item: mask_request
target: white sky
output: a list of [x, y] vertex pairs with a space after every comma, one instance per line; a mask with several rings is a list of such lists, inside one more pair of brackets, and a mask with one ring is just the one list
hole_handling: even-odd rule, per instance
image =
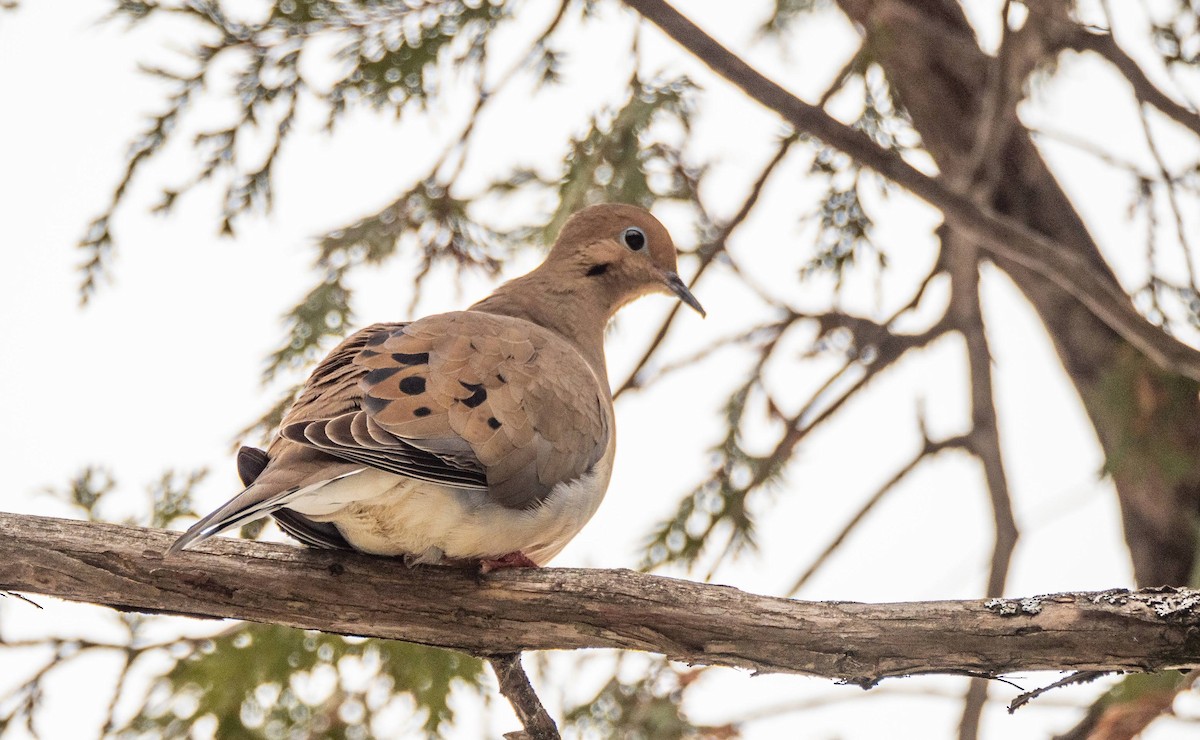
[[[0, 20], [0, 233], [8, 255], [0, 281], [0, 316], [5, 316], [0, 386], [6, 389], [0, 442], [6, 471], [0, 510], [69, 516], [67, 507], [39, 491], [62, 484], [85, 464], [106, 464], [122, 484], [105, 512], [114, 521], [144, 509], [140, 491], [166, 469], [212, 468], [198, 498], [205, 511], [238, 491], [230, 447], [232, 435], [275, 399], [258, 385], [263, 359], [282, 338], [279, 318], [308, 289], [312, 237], [378, 209], [422, 173], [463, 112], [461, 104], [443, 104], [422, 121], [355, 113], [331, 139], [318, 131], [319, 114], [306, 110], [277, 170], [275, 212], [242, 220], [237, 240], [217, 238], [220, 189], [208, 185], [183, 198], [170, 219], [147, 214], [161, 187], [179, 183], [194, 164], [184, 139], [140, 176], [114, 225], [119, 242], [115, 278], [85, 311], [77, 307], [76, 241], [112, 193], [129, 139], [162, 104], [162, 86], [136, 70], [139, 62], [177, 63], [178, 27], [154, 23], [131, 32], [95, 23], [106, 3], [29, 3]], [[1007, 591], [1014, 595], [1132, 585], [1111, 487], [1096, 478], [1102, 459], [1082, 411], [1031, 311], [1005, 277], [988, 272], [984, 301], [995, 356], [1001, 431], [1021, 537]], [[966, 393], [960, 345], [952, 338], [910, 358], [848, 405], [842, 421], [807, 440], [779, 493], [756, 499], [763, 549], [717, 571], [715, 580], [758, 593], [783, 592], [866, 497], [916, 450], [914, 410], [922, 399], [935, 437], [963, 430]], [[981, 479], [968, 459], [949, 455], [922, 468], [894, 491], [801, 595], [805, 598], [875, 601], [979, 597], [992, 545], [990, 514]], [[741, 366], [730, 352], [618, 404], [619, 454], [610, 492], [598, 515], [554, 565], [632, 568], [644, 535], [707, 470], [705, 449], [717, 440], [726, 379]], [[828, 702], [745, 726], [748, 737], [860, 738], [950, 737], [958, 720], [963, 679], [894, 679], [872, 694], [820, 680], [713, 671], [685, 707], [696, 722], [726, 722], [792, 702]], [[467, 175], [479, 178], [519, 161], [553, 170], [566, 140], [601, 101], [616, 102], [630, 71], [628, 15], [605, 8], [601, 21], [572, 36], [568, 88], [526, 101], [523, 94], [499, 103], [481, 126], [480, 154]], [[695, 155], [720, 157], [705, 194], [723, 216], [733, 212], [781, 129], [776, 118], [744, 101], [647, 27], [643, 72], [689, 73], [716, 102], [698, 121]], [[1093, 61], [1071, 58], [1025, 113], [1027, 120], [1114, 147], [1126, 158], [1149, 162], [1122, 84]], [[855, 42], [851, 29], [831, 15], [802, 26], [787, 55], [750, 37], [764, 10], [731, 15], [717, 0], [687, 2], [687, 12], [726, 43], [812, 101]], [[796, 227], [797, 202], [815, 191], [803, 178], [808, 155], [796, 152], [731, 248], [744, 266], [781, 295], [795, 293], [794, 270], [812, 244]], [[1046, 153], [1130, 286], [1144, 269], [1141, 225], [1125, 223], [1128, 184], [1068, 147], [1055, 145]], [[904, 302], [932, 260], [934, 213], [902, 194], [877, 205], [878, 239], [895, 265], [878, 306], [865, 279], [854, 284], [845, 305], [877, 318]], [[54, 677], [40, 723], [46, 738], [95, 733], [113, 667], [92, 659]], [[719, 275], [696, 289], [710, 319], [687, 316], [666, 348], [676, 358], [745, 324], [748, 297]], [[117, 636], [101, 610], [39, 598], [46, 611], [0, 600], [6, 637], [56, 633]], [[985, 715], [985, 737], [1037, 736], [1068, 728], [1079, 714], [1061, 703], [1088, 701], [1096, 685], [1058, 692], [1011, 717], [995, 702]], [[413, 261], [402, 261], [354, 282], [359, 323], [407, 318]], [[612, 379], [622, 380], [670, 302], [652, 297], [624, 311], [608, 346]], [[578, 678], [571, 662], [553, 662], [542, 682], [547, 702], [583, 698], [604, 675], [595, 667]], [[462, 307], [490, 291], [487, 280], [442, 278], [420, 306], [422, 314]], [[832, 357], [788, 370], [797, 401], [836, 364]], [[985, 39], [995, 39], [995, 2], [977, 2], [971, 12]], [[1172, 158], [1194, 154], [1195, 145], [1160, 125]], [[1163, 720], [1146, 735], [1153, 740], [1186, 736], [1188, 725]], [[693, 232], [677, 212], [663, 212], [679, 241], [690, 245]], [[16, 680], [38, 657], [8, 661], [3, 681]], [[829, 291], [815, 284], [797, 301], [819, 308]], [[935, 286], [922, 315], [935, 316], [946, 286]], [[173, 621], [165, 628], [206, 632], [215, 624]], [[215, 122], [223, 112], [207, 97], [199, 119]], [[1015, 678], [1028, 689], [1055, 680], [1051, 674]], [[478, 737], [479, 728], [464, 719], [460, 737]], [[1007, 701], [1016, 691], [997, 683], [992, 693]], [[551, 3], [529, 3], [543, 17]]]

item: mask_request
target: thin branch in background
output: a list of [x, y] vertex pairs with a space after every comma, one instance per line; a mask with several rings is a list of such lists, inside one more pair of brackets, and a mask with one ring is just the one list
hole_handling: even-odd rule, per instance
[[[992, 360], [983, 321], [979, 288], [980, 246], [971, 236], [964, 236], [945, 225], [938, 230], [942, 246], [941, 255], [951, 279], [951, 293], [947, 315], [966, 343], [970, 395], [971, 425], [964, 442], [983, 467], [994, 521], [994, 544], [985, 595], [1001, 597], [1018, 536], [1000, 445], [991, 368]], [[979, 119], [980, 129], [968, 155], [967, 168], [957, 173], [960, 188], [986, 204], [999, 184], [998, 156], [1018, 122], [1016, 107], [1022, 88], [1039, 63], [1053, 51], [1062, 26], [1070, 27], [1065, 3], [1050, 3], [1027, 9], [1032, 16], [1019, 31], [1009, 31], [1011, 2], [1006, 0], [1001, 10], [1002, 43], [989, 71], [989, 87]], [[969, 681], [958, 730], [958, 740], [976, 740], [989, 690], [988, 682], [977, 678]]]
[[[746, 380], [732, 393], [727, 407], [727, 436], [714, 447], [716, 461], [712, 474], [683, 500], [675, 516], [663, 523], [651, 537], [643, 567], [653, 567], [676, 560], [692, 563], [708, 548], [707, 539], [723, 522], [733, 527], [722, 552], [711, 565], [710, 576], [728, 556], [753, 543], [753, 521], [746, 504], [748, 497], [781, 476], [791, 457], [791, 448], [778, 446], [767, 456], [753, 454], [744, 449], [739, 440], [749, 392], [760, 387], [766, 397], [767, 415], [784, 426], [783, 440], [793, 446], [835, 412], [840, 406], [866, 384], [871, 377], [913, 347], [934, 340], [947, 325], [942, 321], [920, 335], [893, 334], [885, 324], [837, 312], [814, 315], [790, 314], [771, 335], [767, 335]], [[816, 345], [825, 344], [826, 338], [844, 328], [855, 343], [845, 348], [846, 361], [819, 386], [792, 416], [787, 416], [762, 383], [763, 371], [787, 327], [802, 318], [817, 323]], [[889, 319], [889, 323], [908, 310], [906, 306]], [[706, 521], [702, 524], [692, 516], [697, 513]]]
[[1088, 683], [1109, 674], [1098, 671], [1077, 671], [1046, 686], [1020, 694], [1009, 703], [1007, 711], [1011, 714], [1031, 701], [1054, 689], [1066, 686]]
[[[777, 718], [788, 714], [821, 710], [836, 704], [866, 702], [877, 699], [929, 700], [938, 702], [961, 701], [961, 693], [932, 687], [912, 688], [899, 684], [885, 685], [866, 691], [851, 691], [851, 687], [843, 687], [841, 691], [795, 700], [786, 700], [779, 703], [749, 710], [731, 720], [731, 724], [740, 725]], [[1051, 698], [1029, 705], [1033, 708], [1080, 710], [1084, 707], [1078, 702]], [[997, 699], [989, 699], [994, 703], [999, 703]]]
[[1200, 136], [1200, 116], [1194, 111], [1176, 102], [1160, 90], [1145, 74], [1135, 60], [1126, 53], [1116, 42], [1111, 33], [1092, 30], [1079, 26], [1067, 43], [1069, 47], [1079, 51], [1092, 51], [1110, 63], [1122, 74], [1133, 90], [1135, 97], [1140, 101], [1152, 106], [1179, 124]]
[[[0, 591], [0, 596], [15, 598], [28, 604], [40, 610], [44, 608], [39, 604], [26, 596], [22, 594], [8, 591]], [[1, 638], [0, 640], [0, 645], [6, 644]]]
[[[106, 737], [120, 730], [115, 719], [117, 705], [125, 696], [125, 689], [133, 665], [142, 654], [163, 651], [172, 654], [195, 651], [199, 646], [222, 635], [233, 633], [245, 626], [240, 622], [215, 635], [195, 638], [181, 637], [163, 641], [140, 642], [138, 631], [141, 617], [122, 614], [120, 622], [125, 630], [124, 641], [102, 642], [86, 639], [42, 638], [23, 640], [0, 639], [0, 649], [50, 648], [53, 652], [50, 661], [21, 684], [0, 696], [0, 705], [12, 705], [14, 709], [0, 716], [0, 726], [10, 722], [36, 703], [43, 679], [58, 667], [64, 667], [82, 656], [100, 653], [121, 655], [122, 664], [106, 712], [102, 735]], [[39, 609], [43, 608], [28, 599], [21, 598]], [[32, 717], [25, 717], [27, 723]]]
[[35, 738], [39, 737], [33, 725], [33, 717], [42, 693], [42, 683], [50, 672], [65, 662], [67, 657], [59, 646], [52, 657], [22, 683], [10, 691], [4, 698], [7, 703], [14, 698], [18, 699], [6, 713], [0, 714], [0, 727], [8, 727], [18, 720], [22, 720], [27, 731]]
[[917, 308], [934, 279], [945, 274], [944, 257], [939, 247], [938, 255], [932, 268], [922, 280], [919, 284], [911, 299], [898, 311], [894, 315], [893, 321], [904, 314]]
[[[840, 378], [852, 367], [860, 368], [863, 372], [843, 393], [814, 415], [816, 402], [825, 389], [831, 387], [832, 379], [797, 412], [785, 420], [785, 431], [770, 454], [765, 457], [766, 461], [780, 461], [788, 459], [799, 442], [831, 416], [877, 375], [911, 350], [925, 347], [953, 328], [943, 318], [924, 331], [914, 334], [894, 334], [887, 328], [907, 307], [882, 324], [842, 314], [827, 314], [822, 317], [822, 337], [832, 329], [842, 327], [851, 329], [859, 348], [859, 355], [835, 374]], [[764, 483], [769, 474], [769, 465], [764, 465], [747, 488], [753, 488]]]
[[546, 711], [530, 682], [522, 666], [520, 652], [487, 656], [486, 659], [493, 669], [499, 683], [500, 692], [508, 699], [525, 729], [524, 732], [508, 733], [504, 736], [512, 740], [559, 740], [560, 736], [556, 724]]
[[1195, 292], [1200, 292], [1198, 285], [1192, 250], [1186, 231], [1182, 209], [1175, 186], [1175, 181], [1168, 170], [1153, 134], [1144, 104], [1138, 104], [1139, 118], [1148, 148], [1154, 160], [1166, 192], [1166, 198], [1172, 213], [1176, 236], [1183, 251], [1183, 260], [1186, 266], [1190, 288]]
[[749, 345], [770, 340], [779, 336], [792, 324], [807, 316], [789, 313], [787, 317], [777, 322], [755, 326], [733, 335], [720, 338], [690, 354], [663, 365], [654, 372], [643, 377], [639, 382], [642, 387], [649, 386], [676, 372], [693, 367], [718, 352], [729, 347], [740, 345]]
[[1073, 133], [1045, 128], [1031, 128], [1026, 130], [1035, 140], [1044, 139], [1062, 144], [1087, 154], [1104, 163], [1114, 168], [1126, 171], [1139, 180], [1153, 180], [1153, 175], [1143, 172], [1139, 166], [1131, 160], [1125, 159]]
[[[734, 232], [748, 217], [757, 203], [768, 179], [782, 161], [798, 138], [795, 134], [789, 134], [780, 143], [778, 150], [756, 179], [740, 208], [730, 219], [720, 226], [713, 238], [695, 250], [700, 261], [688, 287], [694, 289], [702, 276], [718, 255], [726, 252], [728, 241]], [[674, 305], [626, 379], [617, 388], [613, 395], [615, 400], [625, 392], [643, 387], [643, 380], [639, 377], [671, 329], [679, 313], [679, 305]]]
[[[1134, 60], [1121, 49], [1110, 31], [1106, 36], [1105, 51], [1100, 53], [1120, 70], [1130, 83], [1137, 106], [1138, 115], [1148, 149], [1154, 161], [1166, 192], [1167, 200], [1173, 215], [1177, 239], [1182, 250], [1190, 287], [1194, 295], [1200, 291], [1198, 285], [1192, 250], [1187, 237], [1181, 207], [1175, 185], [1176, 181], [1169, 172], [1152, 131], [1146, 108], [1151, 105], [1200, 135], [1200, 114], [1177, 105], [1146, 77]], [[1107, 0], [1102, 0], [1101, 7], [1110, 29], [1114, 27], [1111, 9]], [[1164, 100], [1176, 107], [1176, 111], [1184, 120], [1163, 109], [1160, 104]], [[1146, 209], [1152, 212], [1152, 205]]]
[[1145, 229], [1145, 263], [1147, 267], [1148, 276], [1144, 286], [1135, 292], [1135, 296], [1144, 297], [1148, 302], [1145, 312], [1149, 319], [1158, 323], [1166, 329], [1169, 327], [1166, 314], [1162, 307], [1158, 279], [1158, 253], [1159, 223], [1152, 178], [1138, 180], [1135, 197], [1128, 210], [1131, 219], [1140, 211], [1144, 211], [1146, 220]]
[[[1181, 675], [1175, 672], [1137, 673], [1127, 675], [1110, 687], [1090, 705], [1077, 724], [1063, 733], [1053, 736], [1052, 740], [1123, 740], [1136, 738], [1156, 720], [1170, 713], [1177, 696], [1192, 689], [1199, 673], [1194, 668]], [[1093, 673], [1106, 673], [1102, 671], [1081, 671], [1069, 677], [1082, 676], [1081, 681]]]
[[[527, 52], [500, 74], [496, 82], [489, 87], [486, 83], [486, 49], [481, 50], [481, 55], [477, 70], [475, 102], [467, 123], [459, 134], [441, 154], [425, 179], [448, 183], [456, 181], [464, 168], [468, 157], [469, 144], [479, 118], [485, 107], [499, 95], [522, 70], [530, 66], [536, 60], [538, 50], [543, 48], [548, 40], [560, 26], [570, 4], [570, 0], [562, 0], [557, 11], [530, 46]], [[455, 166], [448, 176], [439, 179], [437, 175], [457, 150], [460, 154]]]
[[749, 273], [741, 264], [741, 260], [733, 255], [733, 253], [727, 250], [723, 254], [723, 259], [728, 270], [765, 305], [782, 308], [788, 311], [793, 315], [800, 315], [802, 312], [790, 306], [786, 298], [774, 296], [770, 291]]
[[105, 721], [101, 733], [101, 737], [108, 737], [113, 735], [117, 732], [116, 715], [117, 705], [124, 696], [126, 683], [129, 677], [134, 659], [140, 654], [138, 650], [128, 646], [121, 654], [121, 663], [116, 681], [112, 691], [112, 695], [105, 711]]
[[816, 103], [816, 107], [823, 109], [832, 98], [836, 94], [844, 87], [847, 82], [863, 71], [869, 60], [869, 56], [864, 45], [860, 45], [854, 54], [834, 76], [831, 83]]
[[957, 736], [959, 740], [976, 740], [979, 735], [979, 729], [982, 718], [982, 713], [989, 700], [989, 683], [983, 678], [971, 678], [968, 683], [968, 687], [963, 697], [963, 707], [959, 724]]
[[880, 486], [859, 508], [838, 533], [797, 579], [784, 595], [794, 598], [866, 517], [882, 500], [885, 496], [927, 459], [935, 456], [948, 449], [964, 449], [966, 445], [966, 438], [962, 436], [936, 441], [929, 439], [921, 423], [923, 444], [921, 449], [887, 481]]
[[[710, 565], [706, 570], [702, 580], [707, 583], [711, 583], [720, 567], [726, 563], [743, 545], [743, 544], [736, 529], [729, 528], [728, 536], [725, 543], [720, 550], [718, 555], [713, 559]], [[706, 538], [710, 538], [716, 535], [711, 527]]]

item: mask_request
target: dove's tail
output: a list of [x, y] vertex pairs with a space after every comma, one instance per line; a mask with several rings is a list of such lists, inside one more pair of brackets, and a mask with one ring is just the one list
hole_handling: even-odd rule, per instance
[[[276, 493], [255, 490], [255, 481], [268, 463], [267, 454], [258, 448], [242, 447], [239, 451], [237, 460], [239, 475], [247, 487], [223, 506], [202, 518], [193, 525], [167, 549], [168, 556], [178, 553], [195, 543], [220, 533], [275, 513], [295, 499], [306, 495], [337, 480], [362, 472], [357, 470], [301, 488], [297, 487]], [[331, 540], [315, 545], [329, 547], [338, 545]], [[303, 541], [307, 542], [307, 538], [297, 537]]]

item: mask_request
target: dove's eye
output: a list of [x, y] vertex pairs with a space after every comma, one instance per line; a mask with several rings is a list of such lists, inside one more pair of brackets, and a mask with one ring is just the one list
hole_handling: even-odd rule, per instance
[[645, 245], [646, 241], [646, 237], [643, 231], [636, 227], [629, 227], [623, 233], [622, 237], [624, 242], [627, 247], [634, 251], [640, 251]]

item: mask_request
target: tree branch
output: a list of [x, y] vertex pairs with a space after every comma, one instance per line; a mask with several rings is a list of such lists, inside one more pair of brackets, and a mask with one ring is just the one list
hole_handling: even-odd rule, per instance
[[524, 728], [524, 732], [508, 733], [504, 736], [510, 740], [559, 740], [560, 736], [556, 725], [545, 709], [533, 688], [522, 666], [520, 653], [487, 656], [488, 661], [496, 675], [501, 693], [509, 700]]
[[766, 77], [714, 40], [663, 0], [623, 0], [717, 73], [756, 101], [779, 114], [801, 132], [813, 135], [904, 187], [943, 212], [946, 220], [990, 252], [1036, 271], [1066, 291], [1115, 332], [1165, 370], [1200, 381], [1200, 353], [1163, 332], [1139, 315], [1118, 282], [1074, 250], [1066, 249], [1012, 219], [1000, 215], [947, 184], [942, 177], [929, 177], [905, 161], [899, 154], [879, 147], [864, 133], [846, 126], [815, 106], [806, 103]]
[[1079, 52], [1088, 51], [1096, 53], [1115, 67], [1125, 78], [1131, 87], [1137, 99], [1154, 107], [1177, 123], [1200, 135], [1200, 114], [1178, 103], [1168, 96], [1149, 79], [1135, 61], [1118, 45], [1110, 32], [1097, 32], [1080, 26], [1068, 41], [1069, 47]]
[[952, 601], [879, 604], [802, 602], [749, 594], [733, 588], [701, 584], [621, 570], [515, 569], [486, 574], [440, 567], [408, 568], [394, 559], [219, 538], [167, 560], [162, 556], [176, 532], [0, 513], [0, 588], [106, 605], [122, 610], [257, 621], [335, 633], [403, 640], [488, 655], [550, 649], [619, 648], [654, 652], [684, 662], [813, 675], [869, 686], [885, 677], [930, 673], [994, 676], [1013, 671], [1048, 670], [1139, 671], [1200, 666], [1200, 592], [1178, 589], [1061, 594], [1020, 600]]
[[[993, 551], [986, 589], [986, 596], [997, 597], [1003, 594], [1018, 536], [1001, 448], [995, 401], [995, 389], [991, 370], [992, 359], [982, 314], [979, 267], [979, 252], [973, 240], [962, 239], [952, 230], [942, 227], [939, 231], [951, 281], [951, 294], [948, 314], [965, 340], [970, 382], [972, 426], [967, 436], [967, 446], [979, 461], [983, 469], [993, 513], [994, 533]], [[959, 740], [976, 740], [988, 690], [986, 682], [973, 679], [964, 698], [964, 708], [958, 735]]]
[[973, 243], [962, 239], [949, 230], [940, 229], [952, 279], [949, 317], [965, 339], [970, 379], [972, 427], [967, 436], [967, 447], [980, 461], [985, 477], [994, 519], [995, 537], [992, 560], [986, 587], [986, 596], [999, 596], [1003, 593], [1012, 557], [1019, 535], [1014, 516], [1000, 442], [992, 367], [992, 358], [983, 319], [980, 294], [978, 254]]
[[922, 423], [922, 435], [924, 439], [922, 447], [909, 461], [897, 471], [866, 500], [838, 533], [797, 579], [787, 592], [789, 596], [797, 594], [808, 582], [882, 499], [919, 466], [924, 461], [948, 449], [963, 449], [966, 445], [966, 438], [961, 436], [937, 441], [929, 439]]

